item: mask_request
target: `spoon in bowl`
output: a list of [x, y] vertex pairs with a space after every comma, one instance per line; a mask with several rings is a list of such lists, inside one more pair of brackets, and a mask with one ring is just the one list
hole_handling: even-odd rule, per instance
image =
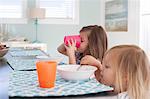
[[82, 66], [87, 64], [80, 64], [79, 68], [78, 66], [76, 70], [77, 71], [79, 71], [81, 67], [84, 67]]
[[81, 64], [79, 67], [77, 67], [76, 71], [79, 71], [82, 66]]

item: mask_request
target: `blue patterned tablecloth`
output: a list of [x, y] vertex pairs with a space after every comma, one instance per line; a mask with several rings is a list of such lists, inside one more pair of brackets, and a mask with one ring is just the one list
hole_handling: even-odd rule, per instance
[[[6, 55], [6, 58], [11, 67], [15, 70], [32, 70], [36, 69], [36, 62], [40, 60], [51, 60], [50, 58], [52, 57], [49, 57], [49, 59], [37, 59], [36, 56], [46, 56], [46, 52], [45, 54], [44, 52], [40, 50], [35, 50], [37, 49], [33, 50], [26, 50], [16, 49], [14, 50], [10, 50], [8, 55]], [[65, 63], [60, 62], [59, 65], [63, 64]]]
[[8, 53], [10, 53], [12, 57], [26, 57], [35, 56], [35, 57], [39, 55], [45, 55], [47, 54], [42, 51], [37, 49], [33, 49], [35, 50], [10, 50], [10, 52]]
[[94, 79], [91, 79], [87, 81], [67, 81], [60, 77], [58, 73], [56, 79], [55, 87], [50, 89], [46, 88], [40, 88], [39, 85], [37, 78], [37, 74], [36, 71], [16, 71], [11, 73], [9, 83], [9, 91], [8, 93], [10, 97], [18, 96], [22, 97], [26, 97], [43, 96], [60, 96], [77, 95], [82, 95], [86, 94], [95, 93], [106, 91], [112, 90], [113, 89], [109, 87], [101, 84]]
[[13, 58], [15, 59], [9, 59], [11, 60], [7, 59], [8, 62], [14, 70], [32, 70], [36, 69], [36, 63], [37, 59], [19, 59]]

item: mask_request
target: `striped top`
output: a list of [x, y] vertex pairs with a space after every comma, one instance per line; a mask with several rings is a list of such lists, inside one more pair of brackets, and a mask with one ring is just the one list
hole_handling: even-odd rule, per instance
[[83, 58], [83, 54], [79, 52], [75, 52], [76, 62], [76, 64], [80, 64], [81, 59]]
[[127, 93], [128, 92], [123, 92], [118, 94], [118, 99], [130, 99]]

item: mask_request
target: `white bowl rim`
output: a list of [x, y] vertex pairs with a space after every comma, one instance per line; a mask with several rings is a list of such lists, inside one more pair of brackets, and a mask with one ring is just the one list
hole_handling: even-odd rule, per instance
[[[72, 64], [68, 64], [66, 65], [59, 65], [57, 68], [58, 71], [69, 72], [79, 72], [77, 73], [82, 72], [87, 72], [96, 71], [97, 69], [97, 67], [90, 65], [85, 65], [93, 68], [94, 69], [89, 70], [76, 70], [70, 71], [72, 70], [68, 71], [70, 70], [61, 69], [62, 67], [71, 66], [79, 66], [81, 65]], [[83, 66], [85, 66], [84, 64]]]

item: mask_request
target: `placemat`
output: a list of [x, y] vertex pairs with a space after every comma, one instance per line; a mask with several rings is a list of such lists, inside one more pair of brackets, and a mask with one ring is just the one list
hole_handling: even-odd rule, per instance
[[10, 97], [18, 96], [22, 97], [26, 97], [43, 96], [61, 96], [78, 95], [82, 95], [86, 94], [95, 93], [106, 91], [112, 90], [113, 89], [109, 87], [101, 84], [95, 79], [91, 79], [86, 81], [67, 81], [60, 77], [58, 73], [57, 72], [55, 87], [50, 89], [46, 88], [40, 88], [39, 85], [37, 78], [37, 74], [36, 71], [16, 71], [11, 73], [9, 83], [9, 91], [8, 93]]
[[35, 57], [39, 55], [45, 55], [47, 54], [42, 51], [38, 49], [33, 49], [31, 50], [10, 50], [9, 53], [10, 53], [12, 57], [26, 57], [35, 56]]
[[18, 59], [14, 58], [12, 59], [7, 59], [8, 62], [11, 67], [15, 70], [32, 70], [36, 69], [36, 61], [38, 60], [34, 59]]
[[[40, 61], [43, 59], [23, 59], [19, 58], [21, 59], [17, 58], [12, 58], [14, 59], [10, 58], [7, 58], [7, 60], [10, 66], [15, 70], [23, 71], [28, 70], [35, 70], [36, 68], [36, 62], [40, 60]], [[59, 61], [58, 65], [62, 65], [66, 63], [60, 62]]]
[[[49, 60], [53, 59], [51, 57], [48, 59], [39, 59], [35, 57], [38, 56], [46, 56], [46, 53], [40, 50], [35, 50], [37, 49], [33, 50], [27, 50], [15, 49], [15, 50], [13, 49], [12, 51], [11, 49], [5, 57], [7, 60], [10, 66], [15, 70], [35, 70], [36, 68], [36, 62], [42, 60]], [[66, 63], [60, 62], [59, 61], [58, 65], [61, 65]]]

